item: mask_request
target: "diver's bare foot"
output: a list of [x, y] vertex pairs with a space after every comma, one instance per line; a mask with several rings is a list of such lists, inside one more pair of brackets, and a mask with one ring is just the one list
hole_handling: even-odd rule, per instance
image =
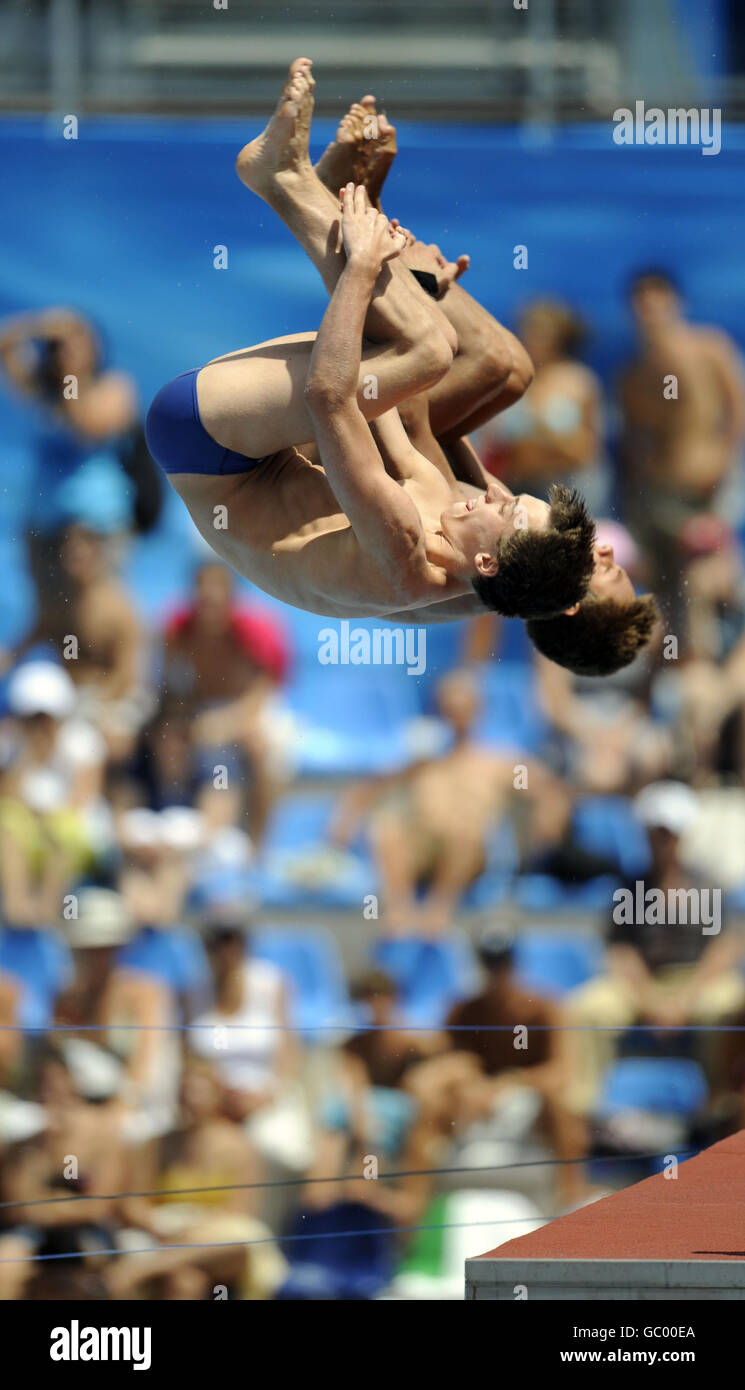
[[396, 128], [389, 122], [385, 113], [377, 113], [373, 97], [365, 97], [362, 103], [366, 110], [366, 123], [369, 131], [371, 126], [375, 134], [368, 133], [364, 173], [363, 178], [372, 205], [382, 212], [381, 195], [383, 186], [397, 154]]
[[338, 126], [335, 139], [326, 149], [315, 167], [315, 173], [319, 179], [336, 197], [340, 188], [351, 182], [358, 184], [363, 181], [358, 176], [360, 172], [359, 148], [364, 136], [364, 123], [365, 109], [362, 103], [353, 103]]
[[292, 62], [276, 109], [264, 131], [240, 151], [236, 161], [236, 171], [242, 182], [259, 196], [269, 201], [273, 185], [286, 177], [311, 171], [308, 149], [315, 80], [312, 74], [312, 61], [302, 57]]
[[349, 182], [364, 185], [372, 206], [381, 211], [380, 196], [383, 185], [397, 152], [395, 129], [390, 124], [384, 114], [378, 114], [374, 96], [368, 94], [357, 103], [353, 103], [338, 127], [335, 141], [329, 145], [316, 166], [315, 171], [320, 180], [336, 196], [339, 188]]

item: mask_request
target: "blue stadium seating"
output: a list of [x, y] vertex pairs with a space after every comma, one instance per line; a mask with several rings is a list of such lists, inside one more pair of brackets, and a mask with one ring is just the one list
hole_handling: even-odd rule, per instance
[[519, 863], [519, 855], [513, 826], [510, 821], [504, 821], [490, 832], [487, 844], [486, 865], [484, 871], [466, 891], [463, 901], [463, 907], [478, 910], [492, 908], [505, 900], [512, 890]]
[[360, 1203], [341, 1202], [321, 1211], [301, 1211], [294, 1216], [285, 1237], [284, 1252], [290, 1263], [290, 1273], [275, 1297], [280, 1300], [370, 1300], [382, 1291], [393, 1276], [397, 1248], [394, 1230], [385, 1216]]
[[72, 959], [70, 951], [60, 934], [51, 929], [10, 928], [0, 926], [0, 968], [24, 984], [23, 1017], [27, 1026], [47, 1027], [52, 1021], [56, 999], [72, 978]]
[[443, 1024], [453, 1004], [478, 988], [478, 970], [472, 948], [464, 937], [454, 935], [440, 940], [426, 940], [417, 937], [384, 939], [377, 942], [372, 949], [372, 961], [395, 981], [399, 990], [399, 1013], [404, 1023], [437, 1028]]
[[634, 814], [628, 799], [618, 796], [587, 796], [577, 803], [573, 818], [573, 826], [579, 845], [588, 851], [617, 860], [623, 877], [633, 878], [645, 872], [649, 862], [649, 847], [645, 830]]
[[[407, 761], [406, 721], [419, 715], [421, 710], [415, 679], [400, 667], [339, 665], [332, 668], [333, 679], [329, 679], [329, 667], [317, 663], [317, 648], [313, 657], [299, 669], [287, 692], [287, 699], [300, 724], [299, 771], [306, 775], [362, 775], [395, 769]], [[329, 625], [322, 619], [317, 619], [318, 630]], [[373, 624], [354, 624], [369, 630]]]
[[[232, 159], [246, 137], [245, 121], [177, 122], [146, 118], [87, 118], [84, 139], [70, 143], [63, 162], [45, 117], [3, 118], [4, 173], [14, 190], [5, 213], [5, 256], [0, 267], [0, 315], [65, 301], [78, 306], [102, 324], [114, 363], [134, 372], [145, 406], [168, 377], [236, 346], [317, 325], [325, 303], [322, 285], [288, 233], [234, 182]], [[548, 293], [566, 296], [592, 324], [588, 358], [608, 384], [630, 347], [631, 327], [622, 291], [630, 270], [649, 259], [649, 246], [683, 278], [692, 315], [721, 325], [743, 342], [743, 278], [738, 231], [745, 142], [737, 126], [726, 126], [722, 155], [703, 164], [697, 149], [642, 147], [608, 158], [608, 128], [585, 125], [557, 129], [546, 146], [528, 142], [520, 129], [408, 125], [400, 129], [401, 150], [389, 184], [396, 211], [425, 240], [443, 240], [443, 190], [447, 191], [449, 250], [464, 245], [473, 253], [468, 287], [510, 325], [525, 298]], [[26, 407], [4, 394], [2, 535], [20, 536], [34, 500], [33, 417]], [[133, 548], [130, 572], [144, 610], [150, 615], [177, 590], [190, 526], [182, 504], [173, 497], [162, 526], [173, 545], [156, 553], [148, 542]], [[29, 592], [0, 545], [0, 579], [6, 607], [0, 616], [0, 642], [19, 636], [29, 616]], [[707, 179], [707, 255], [701, 256], [699, 198], [702, 171]], [[229, 269], [218, 273], [211, 265], [217, 232], [230, 251]], [[530, 270], [515, 273], [511, 248], [518, 242], [531, 246]], [[332, 122], [316, 121], [313, 132], [319, 150], [331, 135]], [[605, 247], [604, 255], [581, 255], [587, 245]], [[93, 189], [96, 218], [85, 216]], [[54, 219], [42, 214], [47, 202], [55, 207]], [[518, 648], [525, 638], [515, 623]]]
[[645, 1110], [661, 1115], [690, 1118], [704, 1105], [709, 1090], [702, 1068], [694, 1060], [677, 1058], [622, 1058], [613, 1063], [605, 1075], [597, 1113], [601, 1117], [609, 1117], [625, 1110]]
[[484, 700], [484, 708], [476, 734], [486, 742], [496, 747], [534, 752], [539, 749], [547, 733], [547, 726], [538, 704], [532, 667], [522, 662], [501, 660], [484, 664], [478, 672]]
[[606, 912], [614, 890], [618, 885], [617, 880], [608, 876], [600, 876], [583, 883], [564, 883], [547, 874], [525, 873], [517, 879], [514, 886], [514, 901], [528, 913], [541, 913], [553, 910], [565, 912]]
[[601, 943], [594, 937], [531, 929], [519, 935], [515, 949], [515, 968], [522, 984], [550, 996], [558, 998], [602, 972], [603, 950]]
[[375, 892], [376, 878], [374, 867], [363, 850], [334, 857], [330, 862], [330, 872], [314, 874], [321, 860], [320, 851], [328, 849], [327, 833], [336, 798], [334, 793], [289, 793], [276, 804], [269, 825], [261, 863], [252, 876], [253, 891], [266, 906], [282, 909], [311, 907], [316, 908], [346, 908], [360, 911], [366, 895]]
[[[251, 953], [278, 966], [289, 983], [290, 1017], [292, 1025], [312, 1043], [322, 1039], [321, 1027], [342, 1028], [350, 1024], [352, 1017], [346, 986], [344, 968], [335, 939], [326, 928], [311, 924], [299, 926], [293, 925], [258, 927], [252, 936]], [[326, 1041], [336, 1041], [338, 1034], [326, 1035]]]

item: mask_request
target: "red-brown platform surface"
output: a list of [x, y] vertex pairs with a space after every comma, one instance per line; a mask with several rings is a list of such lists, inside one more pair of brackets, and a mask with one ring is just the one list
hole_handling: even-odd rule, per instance
[[526, 1235], [507, 1242], [479, 1258], [504, 1259], [597, 1259], [702, 1260], [745, 1259], [745, 1130], [678, 1165], [678, 1178], [670, 1179], [658, 1174]]

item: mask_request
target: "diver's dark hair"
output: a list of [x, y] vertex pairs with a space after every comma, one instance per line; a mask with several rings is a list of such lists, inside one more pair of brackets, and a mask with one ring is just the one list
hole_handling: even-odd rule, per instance
[[586, 592], [593, 572], [595, 527], [580, 492], [555, 484], [549, 494], [550, 512], [547, 530], [519, 529], [501, 541], [497, 549], [498, 571], [492, 576], [477, 575], [471, 580], [474, 589], [484, 606], [507, 617], [536, 618], [551, 617], [581, 600]]
[[545, 657], [579, 675], [590, 676], [606, 676], [629, 664], [649, 640], [659, 614], [654, 598], [646, 594], [625, 605], [612, 598], [596, 598], [590, 595], [581, 604], [578, 612], [573, 615], [564, 614], [545, 620], [528, 622], [526, 626], [528, 634], [536, 647]]

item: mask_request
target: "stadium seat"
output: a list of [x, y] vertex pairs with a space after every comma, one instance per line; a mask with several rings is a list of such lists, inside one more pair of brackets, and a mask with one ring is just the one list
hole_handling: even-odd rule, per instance
[[59, 933], [52, 930], [0, 927], [0, 969], [20, 980], [25, 987], [24, 1008], [24, 1023], [28, 1026], [47, 1027], [52, 1023], [56, 998], [68, 985], [72, 976], [72, 958], [69, 949]]
[[745, 913], [745, 883], [744, 883], [726, 890], [726, 907], [729, 912], [735, 914], [741, 914]]
[[518, 937], [515, 950], [515, 968], [522, 984], [557, 999], [602, 972], [603, 946], [597, 939], [587, 936], [563, 934], [559, 932], [529, 930]]
[[605, 911], [619, 882], [610, 876], [603, 876], [580, 883], [564, 883], [546, 874], [528, 873], [520, 875], [515, 884], [514, 895], [516, 904], [530, 914], [543, 913], [553, 910], [565, 913], [572, 912], [584, 913]]
[[613, 1063], [605, 1075], [597, 1113], [602, 1119], [629, 1110], [645, 1110], [655, 1114], [689, 1118], [704, 1105], [708, 1092], [707, 1083], [702, 1069], [698, 1063], [689, 1059], [669, 1058], [624, 1058]]
[[593, 796], [584, 798], [576, 805], [573, 817], [573, 827], [579, 845], [587, 851], [616, 860], [624, 877], [633, 878], [645, 871], [649, 862], [649, 846], [644, 828], [634, 814], [628, 799], [620, 796]]
[[407, 675], [403, 667], [338, 665], [332, 668], [333, 679], [329, 679], [329, 667], [318, 664], [316, 652], [314, 661], [300, 666], [286, 693], [288, 703], [297, 720], [298, 738], [295, 750], [300, 776], [358, 776], [395, 769], [408, 761], [408, 748], [405, 730], [407, 720], [417, 718], [421, 712], [415, 677]]
[[279, 1300], [371, 1300], [383, 1291], [392, 1278], [396, 1246], [395, 1233], [386, 1217], [361, 1203], [341, 1202], [323, 1210], [300, 1211], [294, 1217], [282, 1243], [283, 1251], [291, 1265], [291, 1273], [275, 1297]]
[[373, 946], [372, 956], [374, 963], [394, 979], [399, 991], [399, 1008], [402, 1021], [408, 1024], [438, 1028], [444, 1023], [453, 1004], [478, 988], [478, 972], [472, 948], [465, 937], [452, 936], [441, 940], [428, 941], [417, 937], [383, 939]]
[[266, 926], [257, 928], [252, 940], [252, 954], [275, 965], [287, 978], [290, 988], [290, 1016], [293, 1027], [306, 1035], [306, 1041], [313, 1042], [319, 1039], [317, 1031], [321, 1026], [344, 1027], [350, 1023], [351, 1013], [345, 981], [344, 969], [334, 937], [327, 929], [316, 925], [288, 926]]
[[540, 747], [547, 733], [547, 725], [538, 703], [535, 680], [531, 667], [522, 662], [512, 661], [498, 661], [484, 664], [478, 672], [484, 703], [484, 708], [476, 733], [477, 737], [495, 747], [505, 747], [534, 752]]
[[281, 909], [310, 907], [345, 908], [360, 910], [366, 896], [375, 891], [376, 875], [372, 864], [363, 852], [339, 853], [328, 844], [328, 830], [336, 798], [334, 793], [288, 794], [277, 803], [270, 821], [261, 860], [251, 879], [255, 895], [267, 905]]
[[463, 907], [480, 910], [492, 907], [504, 901], [510, 893], [519, 864], [519, 856], [513, 824], [506, 818], [492, 830], [488, 838], [486, 852], [486, 866], [483, 872], [467, 890], [463, 899]]

